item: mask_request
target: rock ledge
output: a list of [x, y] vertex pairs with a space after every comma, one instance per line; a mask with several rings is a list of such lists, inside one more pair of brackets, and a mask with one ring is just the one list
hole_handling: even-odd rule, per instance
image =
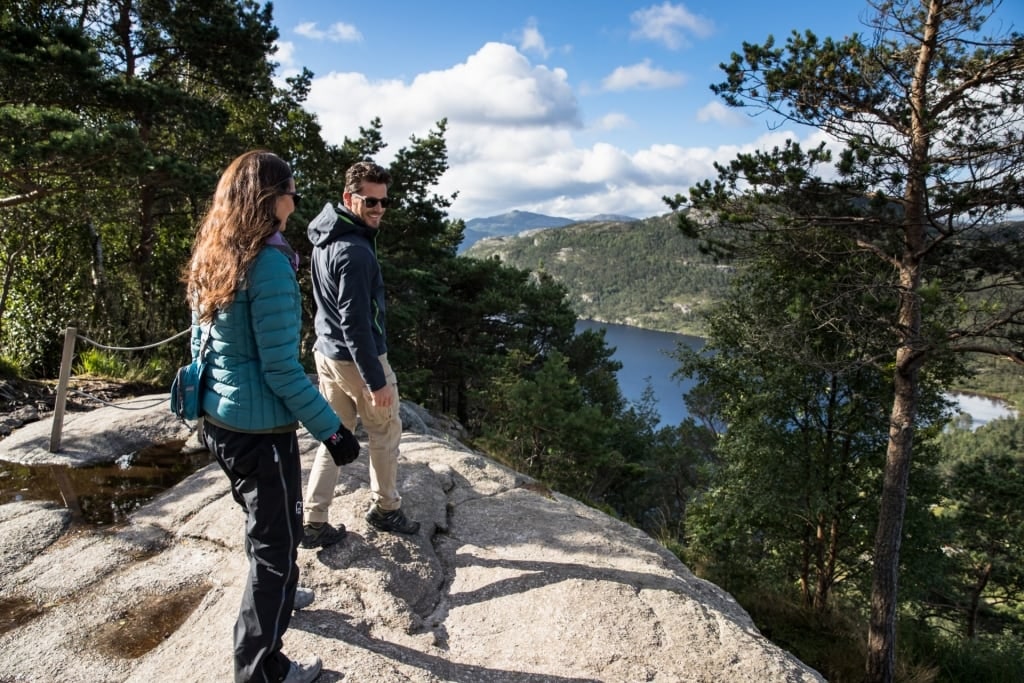
[[[314, 605], [296, 614], [284, 639], [287, 654], [317, 653], [325, 663], [320, 681], [539, 683], [543, 682], [824, 681], [820, 675], [760, 635], [747, 614], [726, 592], [696, 577], [674, 556], [642, 532], [544, 487], [447, 437], [445, 427], [411, 404], [403, 404], [401, 484], [405, 510], [423, 526], [413, 537], [378, 533], [362, 520], [370, 498], [365, 454], [341, 472], [330, 519], [350, 531], [344, 543], [317, 551], [299, 550], [300, 583], [317, 591]], [[135, 514], [127, 524], [109, 530], [68, 531], [69, 511], [33, 501], [0, 505], [0, 602], [15, 621], [0, 622], [0, 681], [127, 682], [231, 680], [231, 634], [247, 566], [242, 547], [243, 515], [227, 491], [226, 480], [215, 464], [198, 471]], [[54, 460], [92, 460], [98, 450], [130, 447], [130, 438], [183, 438], [188, 432], [160, 405], [133, 415], [130, 430], [116, 408], [100, 408], [68, 425], [62, 440], [68, 451]], [[39, 422], [17, 431], [0, 444], [4, 459], [40, 463], [39, 435], [49, 436], [50, 423]], [[300, 439], [305, 476], [317, 444], [304, 430]]]

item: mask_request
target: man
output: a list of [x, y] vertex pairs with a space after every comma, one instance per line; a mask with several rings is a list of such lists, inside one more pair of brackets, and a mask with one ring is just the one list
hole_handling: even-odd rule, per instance
[[[347, 170], [342, 206], [336, 211], [329, 203], [309, 225], [308, 236], [314, 246], [312, 257], [312, 279], [316, 308], [314, 353], [321, 391], [347, 427], [354, 431], [358, 414], [368, 435], [370, 484], [373, 502], [365, 517], [368, 523], [381, 531], [415, 534], [421, 525], [404, 516], [396, 481], [401, 430], [397, 381], [387, 359], [384, 285], [374, 243], [388, 202], [387, 192], [391, 179], [387, 170], [371, 162], [358, 162]], [[333, 528], [327, 521], [340, 466], [347, 461], [336, 461], [324, 446], [319, 448], [313, 461], [304, 502], [303, 548], [328, 546], [344, 538], [345, 527]]]

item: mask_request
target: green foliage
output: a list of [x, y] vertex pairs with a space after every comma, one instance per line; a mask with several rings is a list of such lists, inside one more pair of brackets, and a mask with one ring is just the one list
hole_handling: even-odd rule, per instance
[[[742, 589], [734, 595], [749, 612], [761, 633], [818, 671], [831, 683], [860, 683], [863, 677], [863, 665], [865, 650], [862, 622], [855, 611], [844, 609], [822, 611], [809, 608], [798, 598], [782, 590], [764, 589], [758, 590]], [[929, 679], [914, 678], [913, 680], [923, 683]]]
[[[171, 3], [59, 2], [45, 1], [0, 7], [0, 79], [6, 97], [0, 109], [0, 169], [0, 265], [5, 273], [0, 301], [0, 346], [38, 376], [55, 375], [61, 329], [72, 324], [102, 341], [124, 346], [143, 345], [182, 329], [189, 323], [178, 274], [188, 257], [193, 231], [220, 169], [239, 152], [256, 145], [288, 150], [283, 141], [307, 141], [311, 149], [326, 149], [316, 128], [311, 138], [292, 133], [310, 119], [298, 115], [290, 126], [291, 112], [301, 112], [296, 93], [274, 90], [267, 59], [278, 33], [270, 22], [270, 8], [234, 0]], [[261, 112], [262, 129], [241, 134], [240, 120], [255, 109], [254, 102], [267, 103]], [[127, 35], [114, 30], [121, 17], [128, 21]]]
[[[680, 348], [681, 373], [698, 377], [700, 387], [688, 401], [691, 411], [713, 424], [729, 425], [715, 445], [715, 462], [707, 468], [711, 481], [691, 509], [687, 529], [692, 559], [729, 585], [798, 586], [805, 604], [825, 612], [834, 590], [863, 592], [868, 557], [876, 520], [873, 494], [880, 484], [888, 428], [885, 412], [892, 399], [891, 377], [869, 361], [884, 350], [884, 339], [853, 333], [867, 321], [881, 317], [891, 303], [857, 295], [850, 302], [841, 295], [871, 272], [872, 260], [847, 256], [842, 263], [805, 264], [783, 239], [775, 239], [763, 257], [748, 263], [725, 301], [709, 315], [707, 344], [701, 352]], [[922, 415], [938, 423], [943, 405], [934, 386], [922, 398]], [[802, 235], [802, 248], [813, 238], [826, 250], [827, 234]]]
[[[706, 235], [711, 246], [744, 257], [770, 258], [776, 252], [819, 273], [823, 266], [844, 270], [848, 261], [863, 269], [833, 291], [853, 315], [824, 315], [820, 321], [853, 347], [875, 339], [877, 353], [850, 359], [892, 373], [892, 400], [885, 425], [885, 461], [874, 546], [866, 681], [892, 681], [901, 551], [907, 544], [913, 466], [932, 420], [919, 401], [933, 392], [928, 381], [947, 386], [959, 370], [952, 354], [971, 352], [1024, 360], [1024, 328], [1017, 323], [1024, 308], [1024, 250], [1017, 225], [1003, 219], [1022, 207], [1024, 156], [1020, 154], [1019, 128], [1024, 119], [1024, 82], [1019, 77], [1024, 51], [1024, 36], [1014, 33], [992, 36], [981, 31], [999, 3], [971, 0], [955, 3], [872, 3], [874, 14], [865, 21], [870, 30], [836, 40], [794, 31], [781, 47], [770, 36], [762, 45], [745, 43], [724, 67], [725, 79], [711, 88], [731, 106], [752, 106], [779, 118], [814, 127], [843, 146], [835, 156], [824, 144], [806, 151], [793, 141], [773, 149], [741, 154], [728, 164], [716, 165], [717, 177], [690, 188], [690, 211], [679, 227]], [[668, 202], [677, 209], [687, 202], [678, 196]], [[704, 228], [693, 216], [708, 218]]]
[[172, 371], [164, 360], [159, 358], [141, 359], [132, 358], [124, 352], [108, 351], [89, 346], [77, 355], [77, 361], [72, 369], [74, 376], [82, 375], [99, 378], [158, 385], [169, 384]]
[[77, 375], [85, 374], [105, 378], [124, 378], [128, 371], [128, 363], [123, 359], [112, 353], [90, 347], [78, 354], [78, 361], [72, 372]]
[[621, 454], [608, 449], [608, 422], [602, 419], [598, 407], [585, 403], [582, 391], [569, 370], [565, 357], [554, 351], [530, 376], [522, 377], [515, 371], [533, 360], [517, 354], [511, 356], [508, 379], [487, 394], [494, 413], [502, 413], [508, 418], [486, 424], [479, 442], [503, 456], [510, 465], [545, 482], [566, 494], [586, 500], [593, 497], [593, 488], [600, 485], [603, 478], [621, 464]]
[[720, 263], [702, 253], [696, 240], [686, 237], [676, 229], [674, 216], [669, 215], [632, 222], [582, 222], [563, 227], [535, 231], [516, 237], [480, 240], [466, 251], [466, 256], [479, 259], [497, 258], [514, 267], [545, 273], [564, 286], [577, 317], [675, 332], [700, 333], [701, 314], [709, 305], [723, 299], [733, 270], [729, 265]]
[[[761, 633], [819, 672], [831, 683], [860, 683], [863, 679], [864, 660], [867, 650], [864, 619], [855, 605], [843, 603], [825, 613], [807, 608], [801, 600], [782, 590], [744, 588], [740, 586], [731, 592], [750, 614]], [[1012, 634], [997, 634], [975, 642], [948, 636], [915, 619], [903, 618], [899, 625], [899, 655], [894, 680], [903, 683], [957, 683], [965, 681], [1008, 683], [1019, 681], [1024, 673], [1021, 640]]]
[[483, 419], [487, 409], [473, 403], [472, 395], [491, 384], [495, 374], [501, 372], [507, 356], [515, 352], [541, 357], [549, 351], [566, 348], [572, 336], [575, 318], [563, 299], [563, 291], [549, 280], [534, 280], [525, 272], [503, 267], [496, 262], [486, 263], [453, 256], [435, 256], [430, 270], [417, 267], [396, 275], [397, 284], [389, 287], [389, 338], [397, 366], [413, 371], [430, 368], [419, 383], [410, 372], [410, 380], [403, 380], [405, 394], [431, 408], [452, 414], [473, 431]]
[[[863, 679], [863, 664], [867, 649], [864, 635], [866, 631], [864, 621], [855, 605], [846, 603], [824, 613], [805, 607], [800, 600], [783, 591], [745, 588], [741, 586], [731, 592], [748, 612], [763, 635], [821, 673], [831, 683], [860, 683]], [[997, 683], [1016, 683], [1024, 674], [1024, 660], [1021, 641], [1015, 634], [995, 634], [973, 642], [938, 631], [919, 621], [904, 617], [899, 624], [899, 659], [894, 680], [904, 683], [957, 683], [965, 681], [981, 681]]]
[[21, 367], [17, 362], [5, 356], [0, 356], [0, 379], [19, 379], [21, 376]]
[[904, 624], [900, 634], [900, 649], [911, 662], [920, 662], [922, 666], [930, 666], [935, 672], [933, 679], [936, 683], [958, 683], [966, 681], [983, 681], [987, 683], [1016, 683], [1024, 679], [1024, 646], [1019, 635], [1010, 633], [998, 634], [972, 641], [949, 635], [928, 627], [911, 623]]
[[56, 376], [66, 327], [87, 316], [94, 303], [90, 298], [89, 261], [80, 255], [88, 243], [86, 227], [80, 220], [61, 231], [52, 229], [53, 225], [65, 220], [60, 213], [60, 206], [49, 199], [29, 205], [20, 205], [0, 210], [0, 253], [5, 274], [0, 319], [0, 337], [4, 353], [18, 362], [29, 376]]
[[942, 625], [949, 624], [965, 638], [972, 639], [983, 633], [1010, 631], [1024, 636], [1024, 514], [1019, 503], [1024, 496], [1024, 420], [1000, 418], [973, 431], [954, 429], [943, 434], [939, 443], [945, 455], [943, 498], [934, 513], [949, 526], [945, 545], [947, 570], [933, 590], [929, 613]]
[[676, 426], [656, 428], [659, 418], [645, 397], [639, 404], [627, 410], [617, 422], [614, 439], [628, 466], [618, 484], [605, 493], [605, 498], [620, 515], [670, 547], [682, 544], [687, 537], [691, 501], [707, 489], [707, 470], [713, 455], [715, 437], [713, 433], [688, 419]]

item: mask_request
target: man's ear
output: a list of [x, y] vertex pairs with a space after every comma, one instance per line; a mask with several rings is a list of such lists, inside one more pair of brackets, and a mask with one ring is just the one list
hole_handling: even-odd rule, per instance
[[342, 197], [342, 202], [345, 207], [351, 208], [351, 193], [347, 191], [344, 191]]

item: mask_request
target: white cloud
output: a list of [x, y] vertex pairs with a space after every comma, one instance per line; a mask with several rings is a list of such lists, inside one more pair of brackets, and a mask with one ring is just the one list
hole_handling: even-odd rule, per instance
[[519, 47], [523, 52], [534, 52], [546, 58], [550, 55], [551, 51], [547, 46], [544, 37], [540, 32], [535, 19], [531, 18], [524, 29], [522, 38]]
[[[491, 144], [476, 147], [471, 155], [452, 163], [442, 182], [443, 187], [461, 192], [452, 209], [452, 216], [467, 218], [487, 216], [505, 212], [513, 208], [578, 219], [601, 213], [615, 213], [641, 217], [663, 214], [669, 210], [661, 197], [685, 191], [688, 186], [713, 174], [712, 162], [718, 158], [711, 150], [694, 153], [684, 147], [658, 146], [631, 153], [607, 143], [598, 143], [588, 148], [576, 148], [570, 135], [543, 136], [539, 131], [532, 131], [526, 140], [523, 135], [502, 139], [500, 135], [488, 138]], [[509, 154], [510, 149], [528, 149], [527, 153]]]
[[501, 125], [514, 129], [536, 127], [577, 128], [581, 125], [576, 99], [564, 70], [533, 65], [511, 45], [489, 42], [464, 62], [443, 71], [426, 72], [415, 77], [411, 83], [398, 80], [369, 81], [363, 74], [332, 72], [313, 81], [307, 106], [318, 114], [329, 142], [339, 144], [345, 136], [352, 137], [373, 118], [380, 116], [386, 133], [399, 134], [398, 140], [406, 140], [410, 134], [424, 134], [438, 119], [447, 118], [451, 126], [468, 127]]
[[713, 31], [713, 23], [709, 19], [692, 13], [683, 5], [674, 5], [667, 1], [659, 6], [654, 6], [633, 12], [630, 17], [631, 21], [637, 28], [630, 34], [633, 38], [649, 40], [662, 43], [671, 49], [677, 49], [690, 44], [683, 34], [684, 30], [698, 37], [708, 37]]
[[627, 127], [632, 125], [632, 120], [625, 114], [613, 112], [605, 115], [596, 121], [590, 128], [601, 131], [609, 131]]
[[781, 144], [787, 135], [779, 129], [751, 145], [713, 148], [659, 144], [632, 151], [607, 139], [582, 146], [576, 136], [592, 137], [600, 130], [638, 126], [623, 114], [610, 113], [586, 127], [566, 71], [533, 64], [515, 46], [489, 42], [463, 62], [446, 69], [421, 74], [409, 81], [397, 79], [369, 80], [364, 74], [335, 72], [314, 79], [306, 106], [319, 117], [326, 139], [335, 145], [358, 135], [359, 128], [380, 116], [387, 147], [376, 161], [388, 164], [397, 150], [407, 145], [410, 135], [424, 136], [441, 117], [448, 120], [446, 135], [449, 168], [435, 190], [442, 195], [459, 194], [449, 211], [452, 218], [484, 217], [519, 209], [579, 219], [606, 212], [643, 217], [669, 212], [661, 197], [686, 191], [694, 183], [714, 176], [713, 162], [727, 162], [739, 153], [762, 145]]
[[735, 108], [731, 108], [718, 101], [711, 101], [697, 112], [697, 120], [701, 123], [716, 123], [727, 126], [734, 127], [748, 127], [752, 125], [752, 121], [750, 117]]
[[291, 75], [299, 72], [299, 66], [295, 56], [296, 52], [294, 43], [287, 41], [276, 41], [274, 45], [277, 50], [271, 58], [279, 64], [279, 71], [285, 75]]
[[[569, 133], [545, 137], [541, 131], [533, 130], [523, 136], [502, 136], [495, 130], [484, 136], [491, 144], [476, 146], [471, 153], [453, 162], [441, 185], [443, 195], [458, 189], [460, 193], [451, 210], [451, 216], [459, 218], [485, 217], [517, 209], [583, 220], [597, 214], [612, 213], [642, 218], [667, 213], [670, 209], [661, 198], [685, 192], [696, 183], [716, 176], [714, 162], [727, 163], [739, 154], [783, 145], [787, 138], [801, 139], [794, 131], [775, 130], [747, 144], [712, 147], [687, 147], [671, 144], [655, 144], [631, 153], [606, 143], [598, 143], [589, 148], [576, 148]], [[822, 140], [816, 131], [800, 141], [807, 148]]]
[[317, 40], [321, 39], [325, 37], [324, 32], [319, 30], [315, 27], [318, 25], [314, 22], [305, 22], [299, 24], [293, 28], [293, 32], [299, 35], [309, 38]]
[[609, 91], [619, 91], [643, 88], [648, 89], [669, 88], [683, 85], [686, 81], [685, 75], [677, 72], [670, 72], [653, 68], [649, 59], [645, 59], [643, 62], [631, 66], [619, 67], [602, 81], [602, 89]]
[[314, 40], [327, 40], [333, 42], [361, 42], [363, 39], [361, 32], [353, 25], [342, 22], [337, 22], [333, 24], [325, 31], [317, 28], [316, 22], [305, 22], [299, 24], [293, 29], [295, 33]]

